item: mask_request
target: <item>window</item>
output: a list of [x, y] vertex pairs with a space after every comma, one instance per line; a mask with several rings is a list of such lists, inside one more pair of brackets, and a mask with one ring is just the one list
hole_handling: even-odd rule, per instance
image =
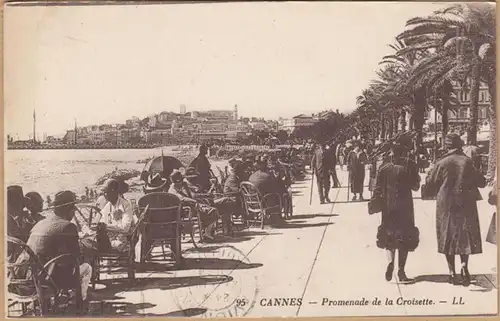
[[465, 119], [463, 118], [468, 118], [468, 108], [460, 108], [458, 114], [458, 118]]
[[487, 118], [487, 109], [486, 107], [483, 107], [479, 108], [479, 117], [480, 119], [484, 119]]

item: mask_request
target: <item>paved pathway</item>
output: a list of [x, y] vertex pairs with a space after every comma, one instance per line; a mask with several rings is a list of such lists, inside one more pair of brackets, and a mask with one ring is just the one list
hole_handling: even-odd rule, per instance
[[[347, 202], [347, 189], [332, 189], [330, 197], [335, 203], [320, 205], [315, 192], [313, 202], [309, 206], [310, 180], [294, 183], [294, 219], [283, 226], [263, 229], [253, 228], [223, 242], [207, 245], [199, 250], [186, 248], [185, 256], [188, 260], [188, 268], [181, 271], [166, 270], [163, 266], [137, 275], [139, 279], [133, 285], [120, 279], [102, 286], [93, 294], [92, 310], [97, 315], [204, 316], [364, 316], [387, 315], [430, 315], [491, 314], [497, 312], [497, 282], [496, 278], [497, 248], [489, 243], [483, 244], [483, 254], [470, 257], [470, 269], [475, 282], [470, 287], [454, 286], [446, 283], [447, 264], [444, 258], [436, 252], [434, 201], [415, 200], [416, 223], [420, 230], [420, 245], [408, 258], [406, 274], [416, 280], [411, 284], [403, 285], [396, 281], [386, 282], [384, 276], [387, 261], [384, 251], [375, 246], [376, 229], [380, 222], [380, 214], [368, 215], [366, 202]], [[484, 239], [494, 209], [483, 200], [479, 205], [482, 234]], [[398, 305], [401, 296], [404, 300], [420, 300], [419, 305]], [[345, 300], [357, 301], [357, 305], [338, 305]], [[346, 183], [347, 173], [339, 171], [340, 180]], [[380, 299], [380, 305], [373, 305], [374, 299]], [[461, 296], [463, 304], [454, 305], [452, 301], [459, 302]], [[425, 305], [425, 300], [432, 300], [433, 304]], [[486, 200], [487, 189], [482, 193]], [[331, 304], [322, 305], [325, 299]]]

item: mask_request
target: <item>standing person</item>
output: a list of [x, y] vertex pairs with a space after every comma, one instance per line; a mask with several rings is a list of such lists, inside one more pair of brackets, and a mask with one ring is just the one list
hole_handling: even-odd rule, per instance
[[[492, 217], [489, 228], [486, 240], [488, 242], [496, 245], [497, 243], [497, 235], [496, 231], [497, 225], [496, 216], [496, 212], [495, 212]], [[497, 203], [497, 185], [496, 176], [495, 179], [492, 185], [492, 188], [488, 196], [488, 203], [496, 207]]]
[[337, 176], [336, 168], [337, 162], [336, 151], [337, 147], [337, 143], [333, 143], [331, 146], [327, 146], [327, 150], [330, 155], [331, 163], [330, 173], [332, 178], [333, 188], [339, 188], [340, 184], [339, 180]]
[[447, 152], [437, 162], [426, 179], [426, 183], [430, 196], [437, 196], [436, 207], [436, 225], [438, 245], [438, 252], [445, 255], [449, 270], [449, 283], [457, 284], [455, 269], [455, 255], [460, 255], [461, 261], [461, 268], [462, 284], [467, 287], [470, 283], [470, 274], [468, 268], [469, 255], [482, 253], [482, 244], [476, 200], [479, 192], [478, 187], [485, 187], [486, 183], [484, 176], [474, 167], [473, 160], [465, 155], [462, 150], [463, 143], [459, 135], [453, 133], [446, 136], [445, 145]]
[[326, 144], [322, 142], [316, 149], [313, 154], [311, 162], [311, 167], [316, 176], [317, 183], [319, 196], [321, 204], [329, 203], [332, 201], [329, 199], [330, 183], [330, 171], [332, 164], [331, 158], [331, 154], [326, 150]]
[[344, 154], [343, 156], [344, 150], [345, 147], [344, 147], [343, 143], [339, 143], [337, 146], [336, 153], [336, 157], [340, 167], [340, 170], [343, 171], [344, 159]]
[[391, 281], [393, 274], [396, 249], [398, 252], [398, 278], [400, 282], [405, 282], [409, 280], [406, 275], [405, 268], [408, 252], [413, 250], [418, 246], [419, 240], [419, 230], [415, 227], [414, 214], [414, 209], [412, 195], [412, 191], [418, 191], [420, 183], [420, 178], [416, 164], [407, 158], [408, 149], [402, 144], [395, 144], [392, 150], [392, 156], [389, 162], [381, 166], [377, 174], [374, 193], [372, 200], [380, 201], [382, 212], [382, 222], [378, 229], [377, 238], [377, 245], [379, 248], [386, 249], [389, 261], [385, 274], [386, 281]]
[[210, 179], [211, 165], [206, 155], [207, 155], [208, 147], [204, 144], [199, 147], [199, 153], [197, 157], [192, 161], [189, 167], [193, 167], [199, 174], [197, 178], [196, 184], [204, 191], [208, 191], [211, 186]]
[[359, 194], [359, 199], [364, 201], [363, 194], [365, 175], [365, 165], [368, 161], [366, 153], [361, 149], [361, 145], [359, 141], [354, 141], [354, 150], [348, 153], [347, 161], [347, 165], [349, 173], [350, 179], [350, 187], [353, 194], [353, 201], [357, 199], [357, 194]]

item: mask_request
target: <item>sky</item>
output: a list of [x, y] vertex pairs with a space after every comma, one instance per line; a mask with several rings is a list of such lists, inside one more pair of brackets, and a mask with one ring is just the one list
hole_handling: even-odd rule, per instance
[[387, 45], [395, 42], [395, 36], [403, 30], [408, 19], [417, 16], [425, 16], [442, 7], [442, 3], [323, 2], [313, 3], [289, 2], [285, 3], [241, 3], [103, 6], [6, 7], [4, 14], [4, 64], [5, 132], [19, 139], [27, 139], [32, 135], [33, 111], [36, 107], [37, 136], [62, 134], [74, 126], [75, 118], [79, 126], [109, 123], [122, 123], [133, 115], [141, 118], [163, 111], [179, 112], [180, 104], [185, 104], [187, 110], [232, 109], [237, 103], [240, 116], [272, 119], [292, 117], [301, 113], [309, 114], [330, 109], [348, 112], [354, 109], [356, 98], [375, 76], [381, 58], [393, 50]]

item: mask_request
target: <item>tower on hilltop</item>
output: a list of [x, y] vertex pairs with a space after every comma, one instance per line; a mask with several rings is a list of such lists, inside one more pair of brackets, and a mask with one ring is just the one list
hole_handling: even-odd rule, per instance
[[238, 108], [237, 103], [234, 107], [234, 113], [233, 111], [234, 120], [238, 120]]
[[186, 106], [185, 104], [181, 104], [180, 107], [180, 112], [181, 114], [185, 114], [186, 112]]

